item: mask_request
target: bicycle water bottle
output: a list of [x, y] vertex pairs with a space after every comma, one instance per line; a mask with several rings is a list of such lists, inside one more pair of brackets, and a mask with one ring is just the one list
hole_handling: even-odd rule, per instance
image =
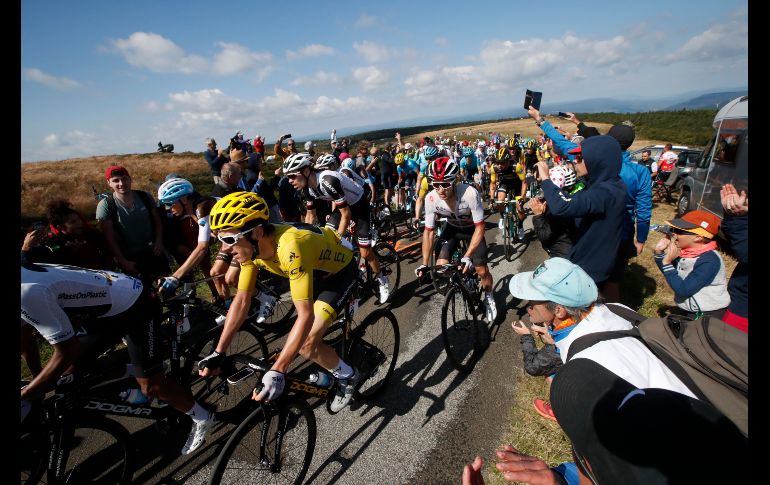
[[120, 399], [129, 404], [139, 405], [143, 405], [149, 403], [152, 399], [142, 393], [140, 389], [136, 388], [132, 388], [124, 391], [120, 393]]
[[183, 318], [177, 321], [178, 328], [177, 326], [177, 331], [179, 335], [183, 334], [189, 331], [191, 327], [190, 324], [189, 317], [188, 319], [190, 304], [183, 304]]
[[306, 382], [314, 385], [320, 387], [326, 388], [330, 387], [333, 381], [331, 377], [327, 374], [321, 371], [310, 374]]

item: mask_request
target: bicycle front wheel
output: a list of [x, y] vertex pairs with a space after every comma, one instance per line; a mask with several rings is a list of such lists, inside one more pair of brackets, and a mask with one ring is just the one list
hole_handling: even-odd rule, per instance
[[209, 377], [199, 377], [198, 372], [197, 362], [214, 352], [221, 333], [221, 327], [211, 331], [205, 338], [188, 352], [184, 369], [185, 375], [189, 376], [189, 386], [195, 399], [200, 402], [215, 408], [218, 420], [225, 421], [231, 421], [236, 418], [250, 401], [252, 391], [258, 382], [258, 375], [240, 360], [232, 357], [239, 355], [248, 356], [254, 358], [266, 358], [268, 353], [267, 344], [259, 331], [245, 324], [236, 334], [228, 350], [228, 357], [222, 367], [220, 375]]
[[209, 484], [230, 483], [260, 484], [264, 483], [287, 484], [301, 484], [312, 460], [316, 439], [316, 421], [312, 410], [306, 401], [297, 399], [279, 405], [277, 412], [265, 405], [261, 405], [250, 414], [236, 429], [218, 456]]
[[514, 242], [513, 242], [515, 231], [517, 230], [514, 218], [509, 215], [505, 215], [504, 219], [502, 235], [506, 261], [511, 261], [515, 253]]
[[[76, 422], [69, 448], [69, 452], [63, 465], [62, 483], [111, 485], [132, 483], [134, 468], [134, 447], [129, 433], [122, 425], [110, 419], [83, 416]], [[42, 478], [39, 483], [52, 483], [52, 476]]]
[[479, 347], [478, 322], [470, 296], [460, 287], [454, 285], [446, 294], [442, 310], [442, 317], [441, 321], [443, 342], [449, 361], [458, 371], [469, 372], [474, 366], [477, 360]]
[[400, 344], [400, 333], [396, 318], [390, 310], [380, 309], [369, 314], [360, 325], [354, 327], [352, 333], [351, 361], [366, 377], [354, 395], [358, 399], [364, 400], [375, 396], [386, 386], [394, 371], [397, 361]]

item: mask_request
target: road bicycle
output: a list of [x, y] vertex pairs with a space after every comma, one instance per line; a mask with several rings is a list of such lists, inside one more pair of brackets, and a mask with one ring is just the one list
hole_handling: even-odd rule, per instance
[[[271, 402], [255, 403], [255, 408], [233, 432], [216, 460], [209, 484], [230, 483], [302, 483], [312, 461], [316, 438], [316, 419], [308, 399], [326, 399], [327, 411], [336, 390], [337, 381], [328, 388], [307, 382], [295, 369], [285, 375], [285, 391], [279, 398]], [[386, 309], [378, 309], [371, 313], [357, 326], [353, 320], [353, 314], [357, 305], [359, 285], [351, 294], [342, 317], [333, 322], [327, 332], [324, 341], [334, 347], [342, 359], [358, 369], [363, 375], [353, 399], [364, 401], [370, 400], [383, 390], [394, 372], [400, 345], [399, 329], [394, 314]], [[255, 387], [246, 382], [252, 375], [260, 378], [272, 365], [280, 350], [276, 350], [268, 359], [259, 359], [246, 355], [235, 354], [226, 357], [247, 366], [240, 372], [227, 378], [234, 385], [242, 385], [250, 391]]]
[[480, 329], [481, 325], [480, 321], [484, 314], [483, 293], [478, 275], [473, 268], [463, 273], [456, 261], [426, 268], [426, 272], [430, 273], [433, 280], [441, 279], [446, 280], [448, 287], [442, 308], [441, 321], [442, 338], [448, 359], [455, 369], [462, 372], [468, 372], [473, 369], [483, 348]]
[[516, 209], [521, 196], [516, 196], [515, 199], [506, 198], [501, 201], [494, 201], [495, 208], [499, 208], [502, 204], [504, 207], [501, 215], [502, 225], [500, 229], [500, 235], [503, 242], [505, 256], [506, 260], [511, 261], [516, 252], [515, 245], [521, 241], [519, 234], [519, 225], [521, 224], [518, 213]]

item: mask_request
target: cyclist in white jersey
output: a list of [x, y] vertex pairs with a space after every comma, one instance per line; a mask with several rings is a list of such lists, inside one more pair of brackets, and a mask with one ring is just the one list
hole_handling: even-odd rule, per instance
[[172, 407], [191, 416], [193, 424], [189, 437], [181, 452], [187, 455], [202, 446], [208, 431], [215, 422], [214, 415], [197, 403], [188, 389], [165, 377], [161, 353], [158, 348], [161, 309], [157, 298], [144, 288], [141, 280], [119, 273], [61, 265], [35, 264], [27, 262], [22, 252], [21, 279], [21, 325], [32, 325], [53, 347], [53, 354], [43, 370], [21, 391], [22, 422], [30, 407], [28, 403], [54, 388], [58, 378], [75, 364], [85, 365], [125, 337], [135, 376], [143, 394], [167, 401]]
[[389, 299], [390, 293], [387, 276], [381, 267], [376, 252], [370, 248], [369, 229], [370, 205], [366, 196], [364, 187], [356, 183], [354, 179], [332, 170], [317, 171], [313, 167], [312, 157], [307, 153], [298, 153], [287, 158], [284, 163], [283, 170], [293, 187], [301, 192], [306, 201], [307, 214], [305, 223], [318, 224], [313, 202], [317, 199], [334, 202], [335, 208], [325, 225], [339, 233], [341, 237], [345, 237], [351, 220], [355, 221], [360, 256], [367, 261], [374, 274], [378, 275], [380, 294], [379, 302], [383, 304]]
[[478, 190], [472, 186], [464, 183], [455, 184], [459, 171], [458, 163], [448, 158], [442, 157], [431, 162], [427, 171], [427, 176], [433, 189], [425, 197], [425, 228], [422, 245], [422, 264], [416, 268], [415, 273], [419, 277], [427, 266], [434, 243], [435, 235], [434, 231], [436, 215], [447, 217], [447, 226], [441, 236], [441, 249], [435, 260], [438, 265], [448, 263], [460, 239], [469, 240], [467, 250], [461, 259], [464, 273], [473, 265], [480, 278], [481, 285], [485, 291], [484, 301], [486, 318], [490, 323], [496, 319], [497, 311], [492, 291], [493, 279], [487, 265], [487, 248], [484, 235], [485, 227], [483, 205]]

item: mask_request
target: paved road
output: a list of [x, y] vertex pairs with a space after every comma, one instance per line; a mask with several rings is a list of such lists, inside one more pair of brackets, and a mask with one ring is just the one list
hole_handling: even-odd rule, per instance
[[[388, 387], [376, 401], [367, 404], [355, 403], [335, 416], [329, 415], [321, 403], [316, 403], [315, 411], [318, 427], [318, 440], [306, 483], [374, 484], [379, 483], [457, 483], [463, 467], [477, 454], [489, 457], [509, 428], [510, 399], [515, 391], [515, 378], [521, 371], [521, 356], [518, 340], [507, 325], [517, 312], [507, 288], [508, 277], [520, 271], [530, 270], [546, 257], [537, 240], [522, 248], [516, 260], [509, 262], [504, 259], [497, 235], [497, 215], [488, 217], [486, 239], [490, 247], [490, 266], [495, 282], [495, 294], [500, 315], [496, 323], [489, 326], [489, 346], [472, 372], [466, 375], [460, 374], [446, 361], [440, 331], [441, 295], [435, 295], [431, 285], [419, 287], [412, 272], [418, 263], [416, 239], [403, 239], [397, 244], [403, 256], [401, 286], [390, 305], [398, 319], [401, 335], [401, 349], [395, 373]], [[140, 453], [140, 468], [135, 475], [135, 483], [184, 484], [206, 483], [218, 451], [234, 428], [233, 424], [222, 424], [214, 432], [202, 450], [190, 457], [182, 457], [177, 454], [185, 439], [184, 431], [159, 435], [155, 427], [135, 418], [127, 418], [123, 423], [132, 428]], [[359, 311], [363, 314], [372, 308], [368, 302]], [[529, 219], [525, 227], [532, 228]], [[528, 229], [528, 238], [534, 237]]]

